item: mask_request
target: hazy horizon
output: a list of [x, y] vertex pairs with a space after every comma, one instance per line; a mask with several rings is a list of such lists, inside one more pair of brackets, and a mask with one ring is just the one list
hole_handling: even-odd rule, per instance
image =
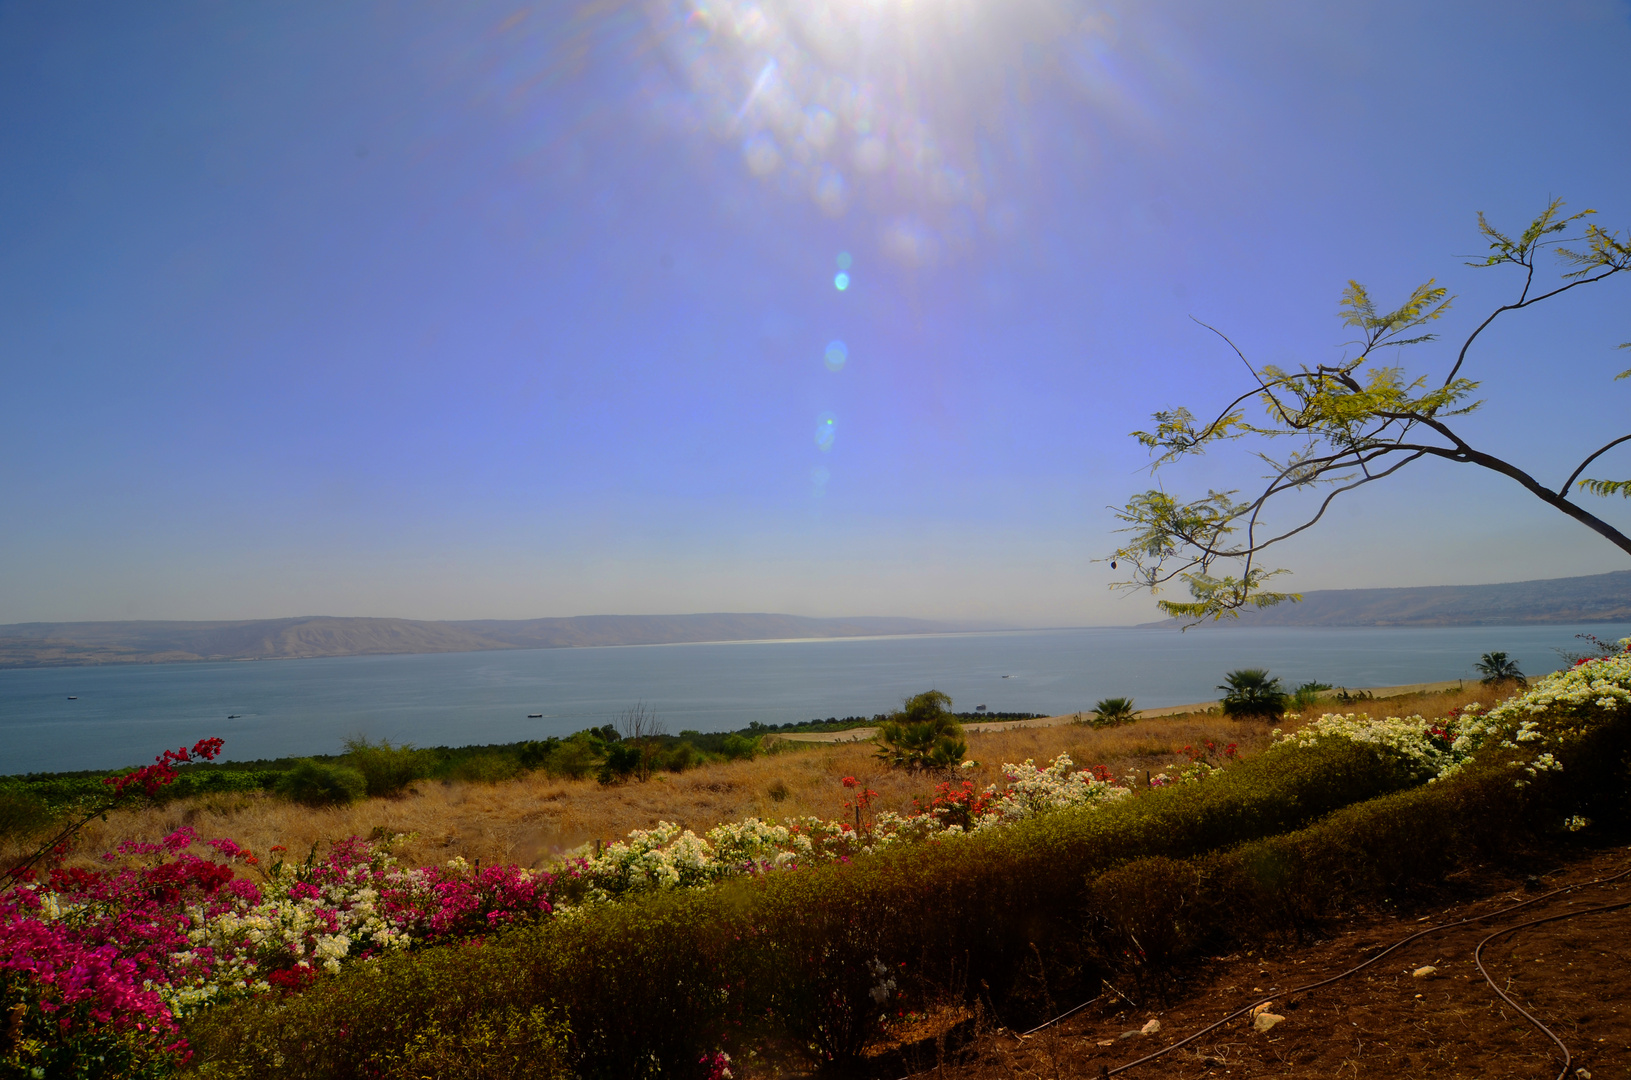
[[[1295, 366], [1342, 355], [1337, 300], [1351, 277], [1389, 306], [1430, 276], [1459, 296], [1437, 343], [1400, 357], [1414, 370], [1443, 374], [1447, 352], [1514, 289], [1511, 275], [1465, 266], [1483, 253], [1475, 213], [1517, 231], [1554, 195], [1623, 233], [1631, 221], [1631, 101], [1617, 75], [1631, 46], [1631, 2], [1238, 6], [1057, 0], [635, 0], [627, 2], [220, 6], [193, 0], [153, 8], [66, 4], [0, 6], [0, 496], [0, 624], [141, 619], [226, 620], [338, 615], [443, 620], [744, 612], [996, 622], [1030, 628], [1132, 625], [1157, 618], [1148, 596], [1112, 594], [1113, 507], [1151, 483], [1132, 432], [1158, 408], [1216, 409], [1240, 388], [1239, 361], [1199, 320], [1227, 333], [1256, 362]], [[1444, 463], [1418, 465], [1338, 506], [1279, 556], [1293, 591], [1515, 582], [1625, 569], [1624, 554], [1505, 479]], [[1472, 439], [1558, 481], [1590, 446], [1624, 432], [1626, 293], [1615, 283], [1499, 321], [1467, 360], [1487, 404], [1463, 423]], [[1247, 487], [1260, 469], [1226, 450], [1167, 480], [1177, 490]], [[1591, 507], [1623, 528], [1631, 516], [1617, 498]], [[1604, 475], [1626, 475], [1622, 452], [1604, 459]]]

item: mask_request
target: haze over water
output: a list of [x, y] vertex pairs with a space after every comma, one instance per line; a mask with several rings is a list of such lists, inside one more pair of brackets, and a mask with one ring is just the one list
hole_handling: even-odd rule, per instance
[[219, 734], [230, 760], [337, 752], [351, 733], [430, 746], [499, 743], [558, 736], [611, 721], [638, 701], [654, 709], [672, 732], [735, 730], [757, 721], [768, 724], [888, 711], [906, 696], [933, 687], [951, 694], [958, 709], [1056, 714], [1086, 709], [1103, 696], [1133, 696], [1142, 709], [1212, 700], [1226, 670], [1266, 666], [1289, 687], [1310, 679], [1355, 688], [1476, 677], [1474, 665], [1482, 652], [1505, 650], [1534, 678], [1564, 665], [1556, 650], [1581, 647], [1573, 635], [1584, 631], [1609, 641], [1631, 633], [1631, 626], [1580, 626], [1413, 628], [1203, 628], [1184, 633], [1107, 628], [806, 641], [695, 644], [244, 662], [0, 670], [0, 774], [111, 768], [143, 763], [160, 750]]

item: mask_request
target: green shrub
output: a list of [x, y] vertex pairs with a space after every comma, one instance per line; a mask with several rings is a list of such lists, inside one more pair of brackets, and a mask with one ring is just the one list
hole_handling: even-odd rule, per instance
[[721, 745], [721, 753], [729, 760], [745, 760], [752, 759], [756, 754], [760, 745], [760, 740], [732, 733], [725, 736]]
[[663, 752], [659, 759], [659, 766], [671, 772], [679, 773], [702, 764], [704, 757], [694, 744], [688, 741], [679, 741]]
[[[1623, 828], [1631, 814], [1626, 802], [1627, 763], [1631, 761], [1631, 724], [1603, 729], [1570, 749], [1564, 772], [1547, 774], [1520, 788], [1500, 761], [1486, 761], [1448, 781], [1415, 787], [1345, 807], [1304, 828], [1254, 840], [1231, 849], [1191, 857], [1175, 868], [1166, 860], [1140, 857], [1094, 883], [1095, 917], [1107, 956], [1132, 935], [1119, 929], [1146, 931], [1162, 910], [1173, 914], [1181, 932], [1161, 956], [1140, 958], [1139, 963], [1168, 964], [1194, 953], [1290, 934], [1300, 939], [1320, 932], [1323, 922], [1366, 900], [1407, 900], [1464, 865], [1492, 861], [1529, 862], [1538, 846], [1555, 847], [1565, 819], [1584, 816], [1611, 828]], [[1149, 903], [1131, 903], [1121, 890], [1146, 877], [1163, 882]]]
[[549, 757], [545, 767], [549, 775], [579, 779], [588, 775], [595, 767], [600, 755], [588, 739], [576, 735], [564, 741]]
[[525, 770], [533, 770], [547, 768], [549, 761], [561, 746], [561, 740], [553, 737], [540, 741], [528, 741], [520, 744], [516, 754], [520, 767]]
[[165, 802], [208, 794], [218, 793], [274, 790], [285, 772], [279, 770], [218, 768], [190, 769], [182, 772], [174, 783], [160, 790], [157, 799]]
[[156, 1033], [130, 1029], [116, 1030], [112, 1024], [94, 1022], [88, 1003], [45, 1011], [41, 1006], [39, 985], [21, 971], [0, 971], [0, 1076], [10, 1080], [31, 1080], [35, 1078], [72, 1078], [76, 1080], [167, 1080], [174, 1077], [175, 1055], [161, 1049], [169, 1040]]
[[361, 735], [345, 740], [346, 753], [341, 759], [342, 764], [361, 773], [365, 780], [367, 796], [378, 797], [398, 794], [416, 780], [429, 775], [431, 763], [428, 755], [409, 744], [392, 745], [387, 739], [374, 743]]
[[447, 768], [444, 775], [451, 780], [478, 783], [498, 783], [512, 779], [520, 772], [521, 766], [517, 758], [509, 755], [495, 754], [475, 754], [459, 759]]
[[313, 806], [345, 805], [363, 798], [367, 792], [367, 781], [362, 773], [353, 768], [303, 759], [278, 780], [276, 790], [294, 801]]
[[0, 839], [24, 841], [46, 830], [58, 817], [47, 802], [31, 791], [21, 788], [0, 788]]
[[[540, 1074], [623, 1080], [643, 1077], [698, 1076], [701, 1055], [728, 1043], [725, 1016], [741, 1016], [717, 963], [730, 939], [730, 925], [716, 919], [708, 894], [680, 893], [596, 909], [582, 918], [560, 919], [508, 933], [479, 946], [457, 945], [383, 957], [288, 997], [263, 996], [208, 1010], [191, 1018], [184, 1029], [195, 1051], [194, 1074], [202, 1078], [337, 1080], [363, 1075], [438, 1076], [436, 1071], [413, 1072], [409, 1063], [426, 1056], [418, 1047], [443, 1045], [460, 1058], [466, 1076], [503, 1076], [497, 1066], [515, 1053], [507, 1043], [564, 1036], [570, 1071], [547, 1052]], [[460, 1033], [483, 1026], [508, 1036], [460, 1046]]]
[[632, 777], [641, 766], [643, 754], [640, 746], [630, 743], [615, 743], [607, 746], [597, 777], [601, 784], [610, 784], [625, 781]]
[[399, 1065], [379, 1075], [390, 1080], [419, 1080], [425, 1076], [445, 1080], [570, 1080], [572, 1074], [565, 1063], [569, 1033], [565, 1025], [544, 1007], [525, 1008], [513, 1006], [487, 1014], [480, 1014], [449, 1024], [435, 1020], [414, 1035]]
[[1300, 685], [1294, 690], [1289, 699], [1288, 708], [1295, 710], [1300, 710], [1316, 704], [1323, 694], [1333, 689], [1332, 685], [1314, 681], [1309, 681]]

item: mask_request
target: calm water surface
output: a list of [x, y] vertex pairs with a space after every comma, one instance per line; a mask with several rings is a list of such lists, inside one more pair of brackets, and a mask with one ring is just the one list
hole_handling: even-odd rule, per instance
[[219, 734], [233, 759], [335, 752], [350, 733], [430, 745], [497, 743], [560, 735], [611, 721], [637, 701], [655, 709], [671, 730], [715, 731], [830, 716], [871, 715], [931, 686], [951, 694], [959, 710], [1027, 711], [1054, 714], [1087, 708], [1104, 696], [1131, 696], [1144, 708], [1214, 699], [1224, 671], [1265, 666], [1291, 686], [1311, 679], [1354, 688], [1474, 677], [1478, 655], [1498, 649], [1518, 658], [1531, 678], [1563, 666], [1555, 650], [1579, 647], [1578, 631], [1611, 640], [1631, 634], [1631, 626], [1594, 625], [1409, 629], [1199, 628], [1186, 633], [1108, 628], [834, 640], [619, 647], [279, 661], [115, 666], [0, 671], [0, 774], [50, 770], [101, 769], [146, 762], [160, 749]]

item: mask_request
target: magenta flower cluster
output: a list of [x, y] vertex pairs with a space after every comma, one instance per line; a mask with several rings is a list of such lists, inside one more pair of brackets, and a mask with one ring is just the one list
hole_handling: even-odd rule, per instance
[[[333, 845], [324, 857], [297, 866], [278, 861], [255, 882], [237, 875], [259, 861], [230, 839], [201, 841], [186, 827], [157, 842], [126, 843], [103, 858], [113, 865], [97, 870], [56, 867], [42, 880], [23, 882], [0, 893], [0, 978], [28, 987], [29, 1006], [48, 1018], [63, 1039], [109, 1030], [141, 1044], [147, 1053], [185, 1060], [186, 1045], [176, 1037], [179, 1015], [228, 995], [298, 988], [343, 966], [384, 952], [453, 939], [466, 940], [551, 913], [555, 876], [512, 866], [472, 868], [458, 860], [441, 867], [403, 868], [394, 864], [385, 845], [354, 838]], [[207, 858], [193, 852], [199, 845], [214, 849]]]

